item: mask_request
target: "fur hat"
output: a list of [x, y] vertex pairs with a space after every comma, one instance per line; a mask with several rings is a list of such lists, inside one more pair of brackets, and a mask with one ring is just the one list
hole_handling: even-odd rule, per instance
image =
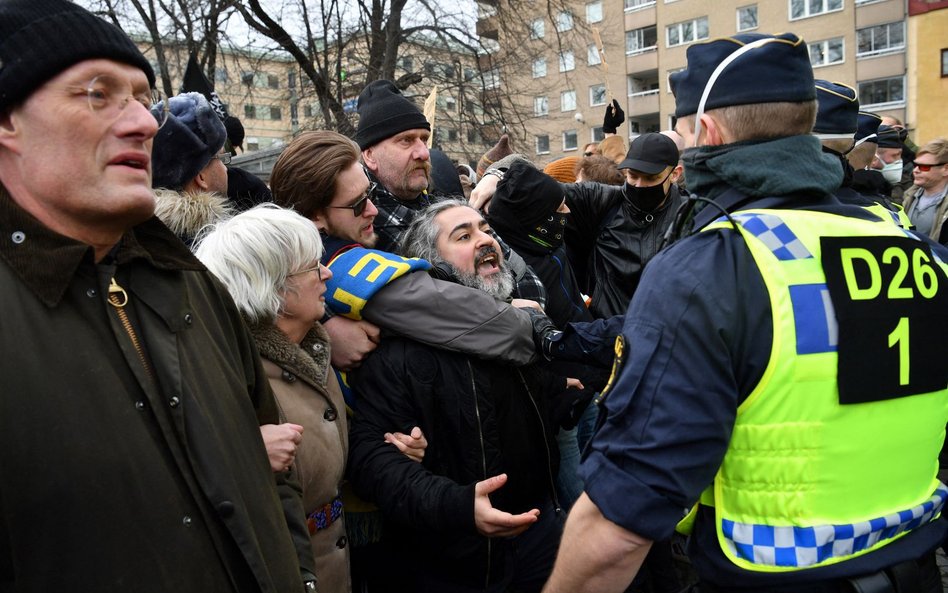
[[497, 143], [479, 159], [476, 170], [477, 176], [481, 177], [491, 165], [503, 158], [513, 153], [509, 143], [509, 138], [507, 134], [503, 134]]
[[857, 120], [859, 108], [859, 103], [856, 91], [848, 85], [821, 80], [816, 80], [815, 84], [817, 93], [818, 111], [813, 131], [820, 139], [852, 139], [858, 127]]
[[[670, 75], [670, 82], [676, 101], [676, 118], [696, 114], [703, 94], [718, 66], [729, 59], [734, 60], [719, 71], [704, 105], [705, 111], [721, 107], [772, 102], [801, 102], [815, 100], [816, 93], [811, 63], [806, 43], [793, 33], [785, 33], [777, 36], [752, 33], [747, 33], [690, 45], [686, 52], [688, 68]], [[745, 53], [730, 57], [740, 51]]]
[[[167, 121], [159, 130], [154, 140], [152, 153], [153, 187], [180, 190], [191, 180], [218, 154], [226, 139], [226, 129], [215, 111], [201, 93], [193, 92], [178, 95], [169, 99], [170, 112]], [[152, 107], [153, 114], [164, 108], [161, 102]]]
[[377, 80], [368, 84], [359, 95], [357, 106], [359, 121], [357, 131], [353, 138], [362, 151], [403, 131], [414, 129], [424, 129], [430, 131], [431, 127], [421, 110], [412, 102], [404, 96], [392, 82], [387, 80]]
[[581, 157], [570, 156], [551, 161], [542, 171], [557, 181], [565, 183], [574, 183], [576, 180], [576, 167]]
[[77, 63], [87, 60], [100, 58], [114, 60], [140, 68], [146, 75], [150, 85], [155, 86], [155, 76], [150, 64], [127, 35], [120, 29], [73, 3], [63, 0], [1, 0], [0, 5], [0, 112], [22, 102], [46, 82]]

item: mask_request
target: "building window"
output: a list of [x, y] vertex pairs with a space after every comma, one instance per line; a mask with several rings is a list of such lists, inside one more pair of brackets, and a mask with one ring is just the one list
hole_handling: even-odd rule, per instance
[[530, 35], [531, 39], [542, 39], [545, 34], [545, 23], [542, 18], [533, 20], [530, 25]]
[[667, 26], [666, 31], [666, 43], [667, 47], [671, 47], [690, 43], [702, 39], [707, 39], [709, 35], [708, 21], [708, 17], [701, 17], [696, 19], [678, 23]]
[[255, 78], [254, 72], [246, 71], [241, 71], [241, 81], [243, 85], [249, 86], [253, 86]]
[[832, 39], [820, 41], [808, 44], [809, 53], [811, 64], [814, 67], [836, 64], [844, 62], [844, 38], [840, 37]]
[[270, 106], [269, 111], [270, 119], [274, 121], [278, 121], [282, 119], [281, 108], [276, 106]]
[[649, 94], [654, 94], [659, 92], [659, 85], [657, 77], [655, 78], [643, 78], [632, 75], [627, 75], [627, 91], [629, 96], [637, 96]]
[[401, 57], [400, 61], [400, 67], [404, 70], [410, 72], [413, 70], [413, 59], [411, 56]]
[[655, 25], [651, 25], [646, 27], [629, 31], [626, 32], [626, 54], [633, 54], [655, 49], [657, 45], [657, 29]]
[[757, 5], [752, 5], [738, 8], [736, 12], [737, 16], [737, 31], [739, 32], [751, 30], [758, 28], [758, 16]]
[[602, 0], [597, 0], [597, 1], [586, 4], [586, 19], [588, 23], [595, 23], [603, 21], [603, 5]]
[[593, 66], [601, 64], [601, 57], [596, 44], [590, 44], [587, 48], [587, 61], [588, 65]]
[[565, 151], [576, 150], [578, 146], [578, 135], [576, 130], [568, 130], [563, 132], [563, 150]]
[[591, 142], [600, 142], [605, 138], [605, 134], [602, 126], [596, 126], [591, 129]]
[[858, 29], [856, 33], [857, 43], [857, 57], [865, 57], [905, 50], [904, 22], [896, 22]]
[[280, 89], [279, 81], [279, 77], [277, 75], [269, 74], [267, 77], [267, 84], [268, 88], [273, 89]]
[[573, 29], [573, 14], [569, 11], [561, 11], [557, 14], [556, 21], [556, 30], [559, 32], [564, 32]]
[[229, 78], [227, 70], [223, 67], [219, 66], [215, 68], [214, 78], [216, 83], [220, 83], [225, 84], [229, 82]]
[[575, 90], [570, 90], [561, 92], [560, 97], [561, 111], [572, 111], [576, 109], [576, 94]]
[[534, 60], [532, 68], [532, 74], [533, 78], [538, 78], [546, 76], [547, 71], [546, 64], [546, 60], [543, 58], [538, 58]]
[[540, 97], [534, 97], [534, 115], [539, 117], [548, 115], [548, 97], [544, 96]]
[[811, 17], [830, 12], [838, 11], [843, 9], [843, 0], [790, 0], [790, 20]]
[[863, 82], [858, 83], [858, 91], [860, 107], [865, 108], [871, 106], [876, 108], [892, 106], [899, 104], [903, 104], [905, 100], [904, 89], [904, 77], [896, 77]]
[[948, 77], [948, 49], [941, 49], [941, 77]]
[[605, 84], [597, 84], [589, 87], [590, 106], [606, 105], [606, 88]]
[[624, 5], [625, 10], [635, 10], [655, 5], [657, 0], [625, 0]]
[[254, 151], [259, 150], [259, 139], [255, 137], [245, 137], [245, 144], [247, 148], [247, 152], [251, 152]]
[[[487, 89], [499, 88], [502, 84], [502, 80], [500, 72], [498, 68], [494, 68], [484, 73], [483, 72], [484, 88]], [[545, 61], [543, 66], [544, 76], [545, 74]]]
[[256, 110], [255, 106], [246, 104], [244, 106], [244, 119], [256, 119]]
[[303, 106], [303, 113], [305, 118], [312, 118], [314, 114], [314, 110], [312, 105], [307, 104]]
[[535, 137], [536, 151], [537, 154], [548, 154], [550, 151], [549, 135], [538, 135]]
[[575, 66], [574, 55], [571, 49], [566, 51], [559, 53], [559, 72], [566, 72], [574, 70]]

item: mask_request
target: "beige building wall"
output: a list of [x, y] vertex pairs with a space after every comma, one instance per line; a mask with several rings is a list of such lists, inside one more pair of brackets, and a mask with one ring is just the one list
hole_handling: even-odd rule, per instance
[[910, 70], [915, 75], [910, 77], [909, 96], [916, 99], [909, 104], [906, 122], [916, 143], [920, 145], [937, 137], [948, 137], [948, 116], [945, 109], [948, 104], [948, 73], [945, 55], [948, 51], [948, 7], [930, 12], [910, 17], [908, 26], [910, 38], [917, 42], [910, 44], [907, 59]]
[[[816, 5], [810, 0], [716, 0], [710, 3], [685, 0], [609, 0], [603, 2], [604, 23], [599, 23], [608, 60], [610, 88], [627, 113], [627, 122], [619, 133], [634, 137], [637, 133], [668, 129], [672, 126], [675, 103], [668, 84], [668, 74], [686, 66], [686, 50], [694, 41], [669, 44], [669, 26], [676, 30], [679, 40], [700, 21], [702, 31], [706, 22], [707, 39], [729, 36], [739, 32], [781, 33], [789, 30], [801, 36], [811, 48], [815, 77], [856, 87], [870, 110], [908, 120], [921, 116], [906, 117], [906, 106], [938, 100], [944, 106], [945, 79], [940, 78], [940, 53], [933, 51], [916, 60], [933, 76], [923, 85], [914, 78], [916, 69], [910, 66], [907, 48], [913, 51], [917, 37], [920, 44], [923, 33], [932, 36], [930, 43], [943, 45], [945, 22], [937, 19], [908, 26], [905, 0], [824, 0], [814, 15], [805, 13]], [[548, 74], [539, 84], [528, 76], [502, 81], [509, 95], [546, 93], [550, 98], [550, 114], [525, 122], [526, 137], [514, 148], [534, 157], [539, 165], [577, 152], [563, 147], [561, 137], [564, 131], [577, 129], [580, 135], [579, 149], [594, 127], [601, 125], [603, 108], [588, 104], [588, 86], [605, 80], [600, 67], [589, 67], [577, 61], [576, 71], [566, 76], [555, 71], [556, 64], [548, 59]], [[554, 96], [568, 88], [577, 88], [577, 110], [584, 117], [579, 126], [554, 108]], [[626, 40], [631, 31], [635, 40], [654, 25], [655, 46], [637, 47], [626, 53]], [[538, 155], [534, 149], [535, 136], [546, 135], [550, 140], [550, 152]], [[544, 15], [545, 3], [537, 3], [536, 14], [523, 14], [523, 26]], [[588, 2], [576, 1], [569, 3], [576, 17], [583, 17]], [[756, 11], [756, 27], [746, 19], [741, 31], [739, 13], [746, 15], [748, 11]], [[804, 13], [793, 18], [791, 12], [802, 8]], [[933, 119], [938, 117], [938, 110], [928, 109]], [[546, 17], [547, 31], [552, 25]]]

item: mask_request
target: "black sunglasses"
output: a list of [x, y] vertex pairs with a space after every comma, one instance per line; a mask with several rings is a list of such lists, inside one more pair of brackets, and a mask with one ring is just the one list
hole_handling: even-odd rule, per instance
[[348, 209], [352, 210], [355, 217], [359, 217], [364, 213], [366, 206], [371, 194], [373, 194], [377, 186], [376, 182], [370, 182], [369, 186], [356, 202], [347, 206], [328, 206], [329, 208], [342, 209]]

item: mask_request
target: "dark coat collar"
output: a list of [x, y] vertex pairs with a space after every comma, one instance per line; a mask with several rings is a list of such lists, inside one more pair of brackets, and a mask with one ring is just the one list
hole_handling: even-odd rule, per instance
[[[38, 220], [15, 203], [0, 184], [0, 257], [32, 292], [48, 307], [56, 307], [62, 298], [82, 263], [94, 264], [94, 252], [91, 246], [51, 231]], [[128, 230], [110, 256], [120, 265], [142, 257], [159, 269], [204, 270], [204, 266], [191, 253], [158, 219], [154, 217]]]

